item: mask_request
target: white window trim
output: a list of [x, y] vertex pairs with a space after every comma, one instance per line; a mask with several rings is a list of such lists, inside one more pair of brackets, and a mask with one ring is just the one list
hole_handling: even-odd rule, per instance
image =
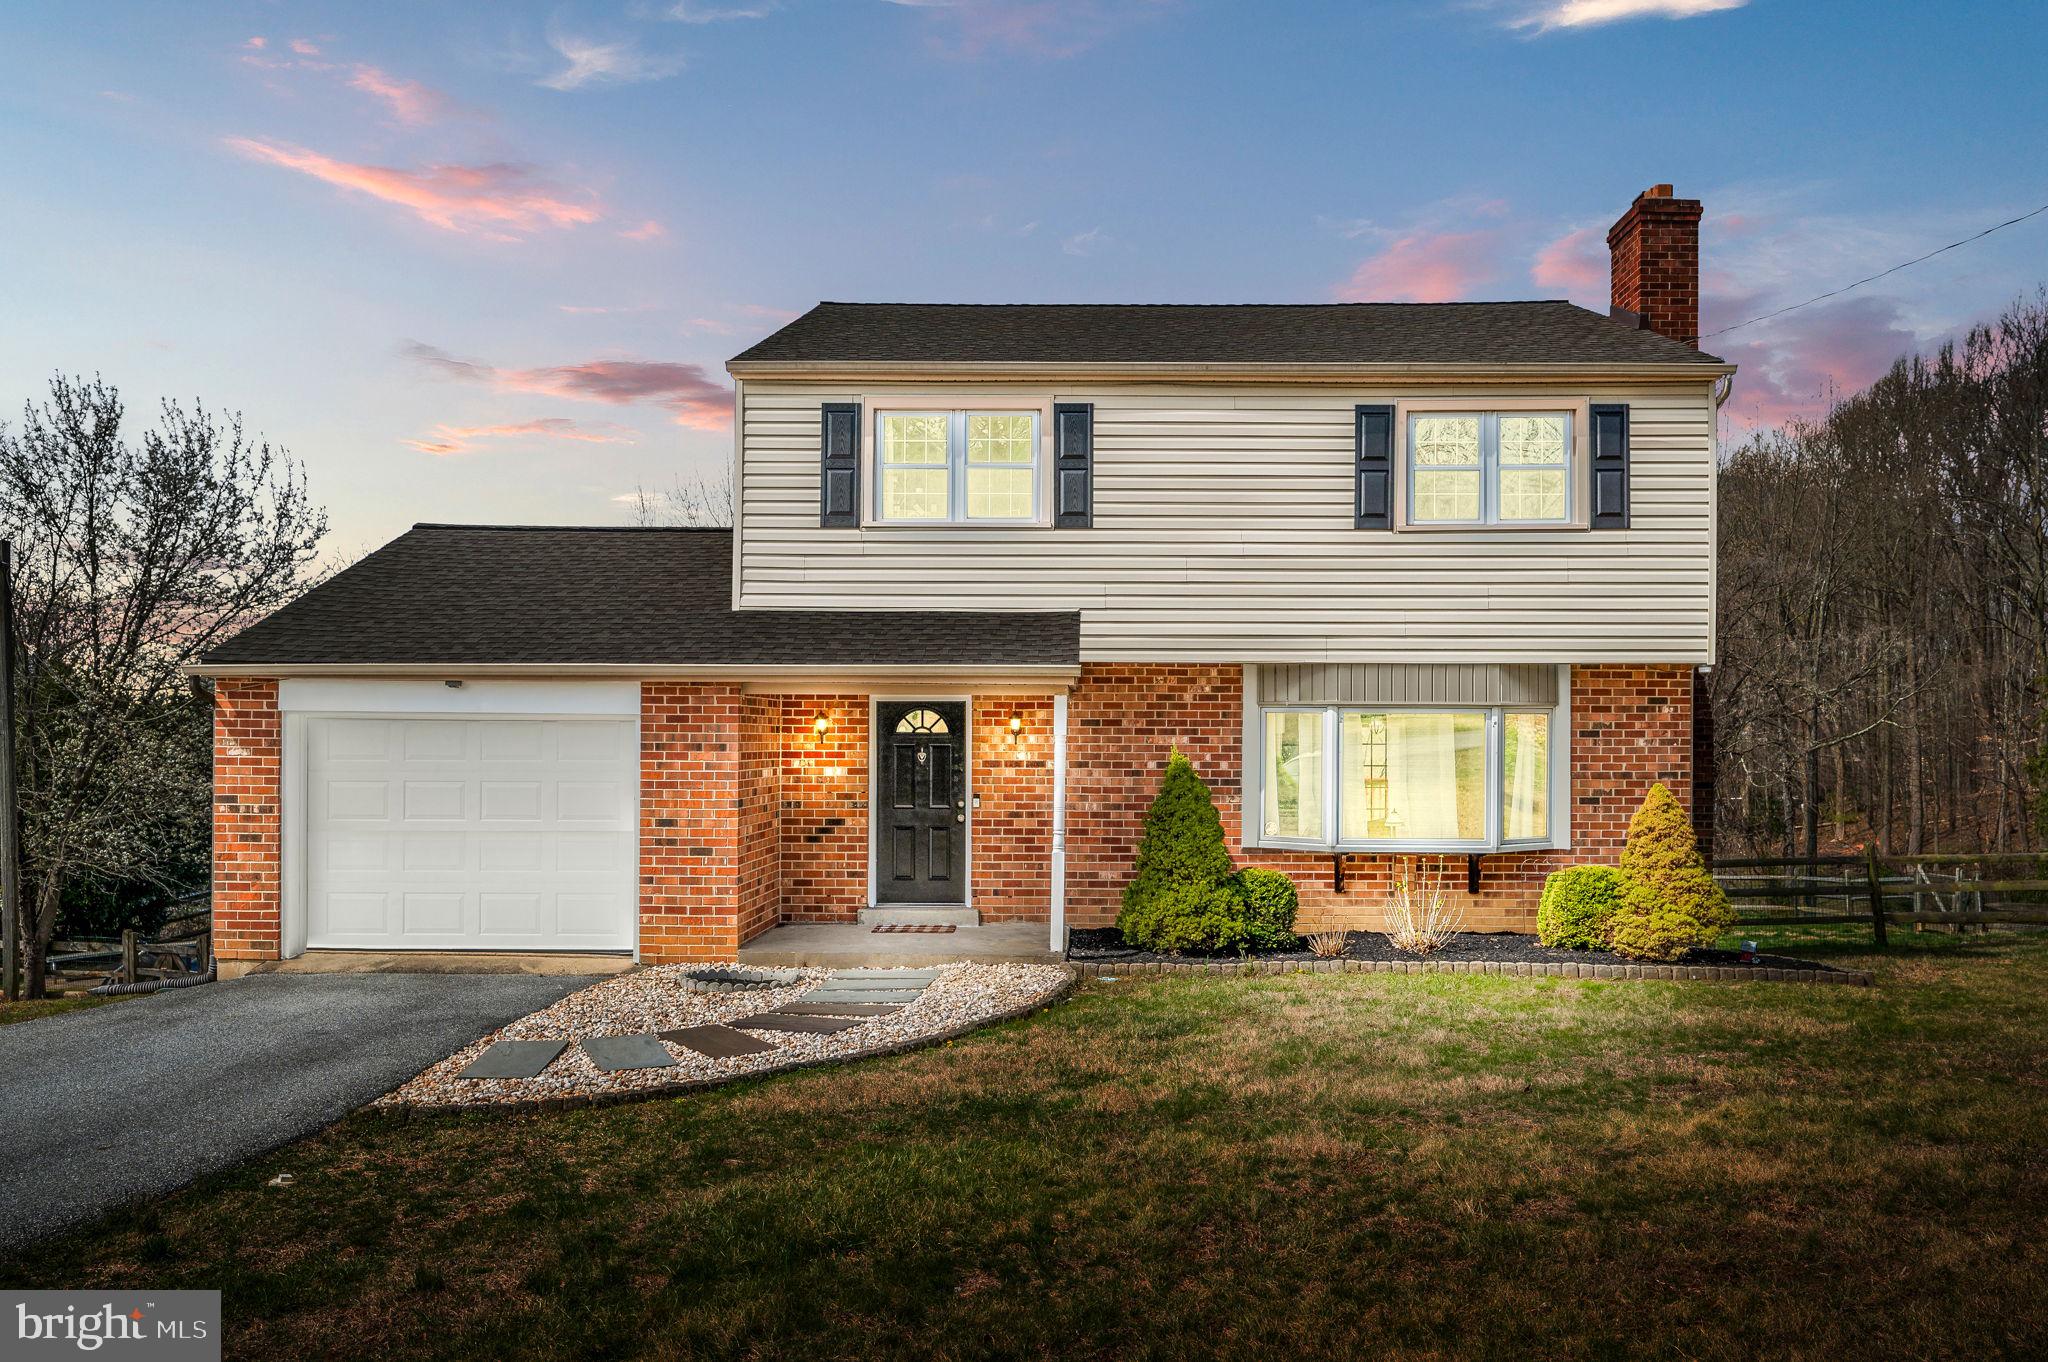
[[[1256, 752], [1247, 801], [1258, 834], [1250, 843], [1264, 847], [1364, 854], [1489, 854], [1546, 850], [1569, 845], [1568, 710], [1564, 695], [1555, 708], [1526, 705], [1366, 704], [1305, 705], [1293, 704], [1247, 707], [1258, 742], [1246, 746]], [[1485, 836], [1480, 839], [1347, 839], [1342, 837], [1342, 716], [1347, 713], [1395, 713], [1399, 712], [1479, 714], [1485, 716]], [[1310, 839], [1267, 834], [1264, 830], [1264, 784], [1268, 767], [1266, 715], [1273, 713], [1320, 713], [1323, 717], [1323, 839]], [[1505, 745], [1504, 716], [1509, 713], [1534, 713], [1548, 716], [1546, 811], [1550, 829], [1536, 838], [1508, 839], [1502, 836]]]
[[[962, 406], [956, 396], [869, 395], [864, 402], [868, 425], [863, 442], [863, 477], [866, 488], [862, 513], [863, 528], [889, 529], [1008, 528], [1050, 526], [1052, 421], [1050, 400], [994, 396]], [[967, 456], [966, 417], [977, 414], [1014, 414], [1027, 413], [1033, 416], [1032, 515], [1022, 518], [967, 518], [965, 511]], [[882, 472], [888, 466], [884, 458], [883, 424], [885, 417], [908, 415], [949, 417], [948, 460], [948, 515], [944, 518], [905, 519], [884, 516]]]
[[[1417, 533], [1477, 533], [1489, 535], [1590, 529], [1589, 507], [1591, 498], [1588, 400], [1507, 396], [1485, 399], [1416, 399], [1396, 402], [1394, 474], [1394, 529]], [[1416, 522], [1411, 515], [1412, 481], [1409, 433], [1414, 417], [1434, 414], [1482, 416], [1563, 415], [1567, 420], [1567, 518], [1553, 521], [1502, 521], [1492, 518], [1498, 495], [1498, 460], [1488, 455], [1487, 421], [1482, 419], [1481, 458], [1481, 520]]]

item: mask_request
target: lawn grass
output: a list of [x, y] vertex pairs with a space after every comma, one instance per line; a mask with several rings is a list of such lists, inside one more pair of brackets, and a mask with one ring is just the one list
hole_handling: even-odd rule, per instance
[[130, 995], [92, 996], [81, 993], [61, 997], [0, 1003], [0, 1025], [6, 1025], [69, 1012], [83, 1010], [119, 1001]]
[[0, 1268], [0, 1286], [212, 1287], [225, 1291], [229, 1357], [1097, 1357], [1686, 1358], [2039, 1356], [2048, 1339], [2048, 938], [1900, 935], [1883, 958], [1850, 939], [1808, 943], [1880, 976], [1878, 988], [1607, 982], [1444, 975], [1195, 976], [1085, 985], [1070, 1004], [930, 1051], [855, 1066], [785, 1075], [679, 1100], [549, 1114], [408, 1119], [366, 1113], [129, 1219], [48, 1244]]

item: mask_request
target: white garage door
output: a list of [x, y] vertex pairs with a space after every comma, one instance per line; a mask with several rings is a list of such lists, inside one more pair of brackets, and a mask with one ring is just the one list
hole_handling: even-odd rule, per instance
[[635, 790], [637, 757], [633, 723], [614, 719], [320, 718], [307, 719], [306, 847], [308, 946], [329, 948], [623, 951], [633, 946], [636, 876]]

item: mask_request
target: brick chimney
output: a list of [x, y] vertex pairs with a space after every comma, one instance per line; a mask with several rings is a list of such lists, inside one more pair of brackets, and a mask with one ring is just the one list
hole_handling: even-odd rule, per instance
[[1641, 193], [1607, 234], [1611, 255], [1611, 303], [1614, 313], [1639, 326], [1698, 348], [1699, 314], [1699, 225], [1703, 211], [1699, 200], [1673, 198], [1673, 186], [1660, 183]]

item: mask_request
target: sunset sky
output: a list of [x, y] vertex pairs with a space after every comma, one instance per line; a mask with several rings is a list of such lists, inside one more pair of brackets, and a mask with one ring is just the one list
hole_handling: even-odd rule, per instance
[[[1181, 302], [1566, 297], [1605, 308], [1605, 226], [1649, 183], [1703, 199], [1706, 331], [1810, 297], [2048, 202], [2048, 5], [1738, 0], [1403, 0], [1354, 4], [1158, 0], [611, 0], [604, 4], [77, 3], [3, 9], [0, 418], [12, 420], [55, 371], [103, 374], [142, 418], [166, 395], [230, 409], [304, 459], [344, 555], [376, 545], [414, 521], [621, 522], [630, 489], [714, 471], [730, 454], [726, 358], [820, 299]], [[1817, 407], [2048, 280], [2048, 214], [1836, 300], [1705, 342], [1741, 365], [1728, 433]]]

